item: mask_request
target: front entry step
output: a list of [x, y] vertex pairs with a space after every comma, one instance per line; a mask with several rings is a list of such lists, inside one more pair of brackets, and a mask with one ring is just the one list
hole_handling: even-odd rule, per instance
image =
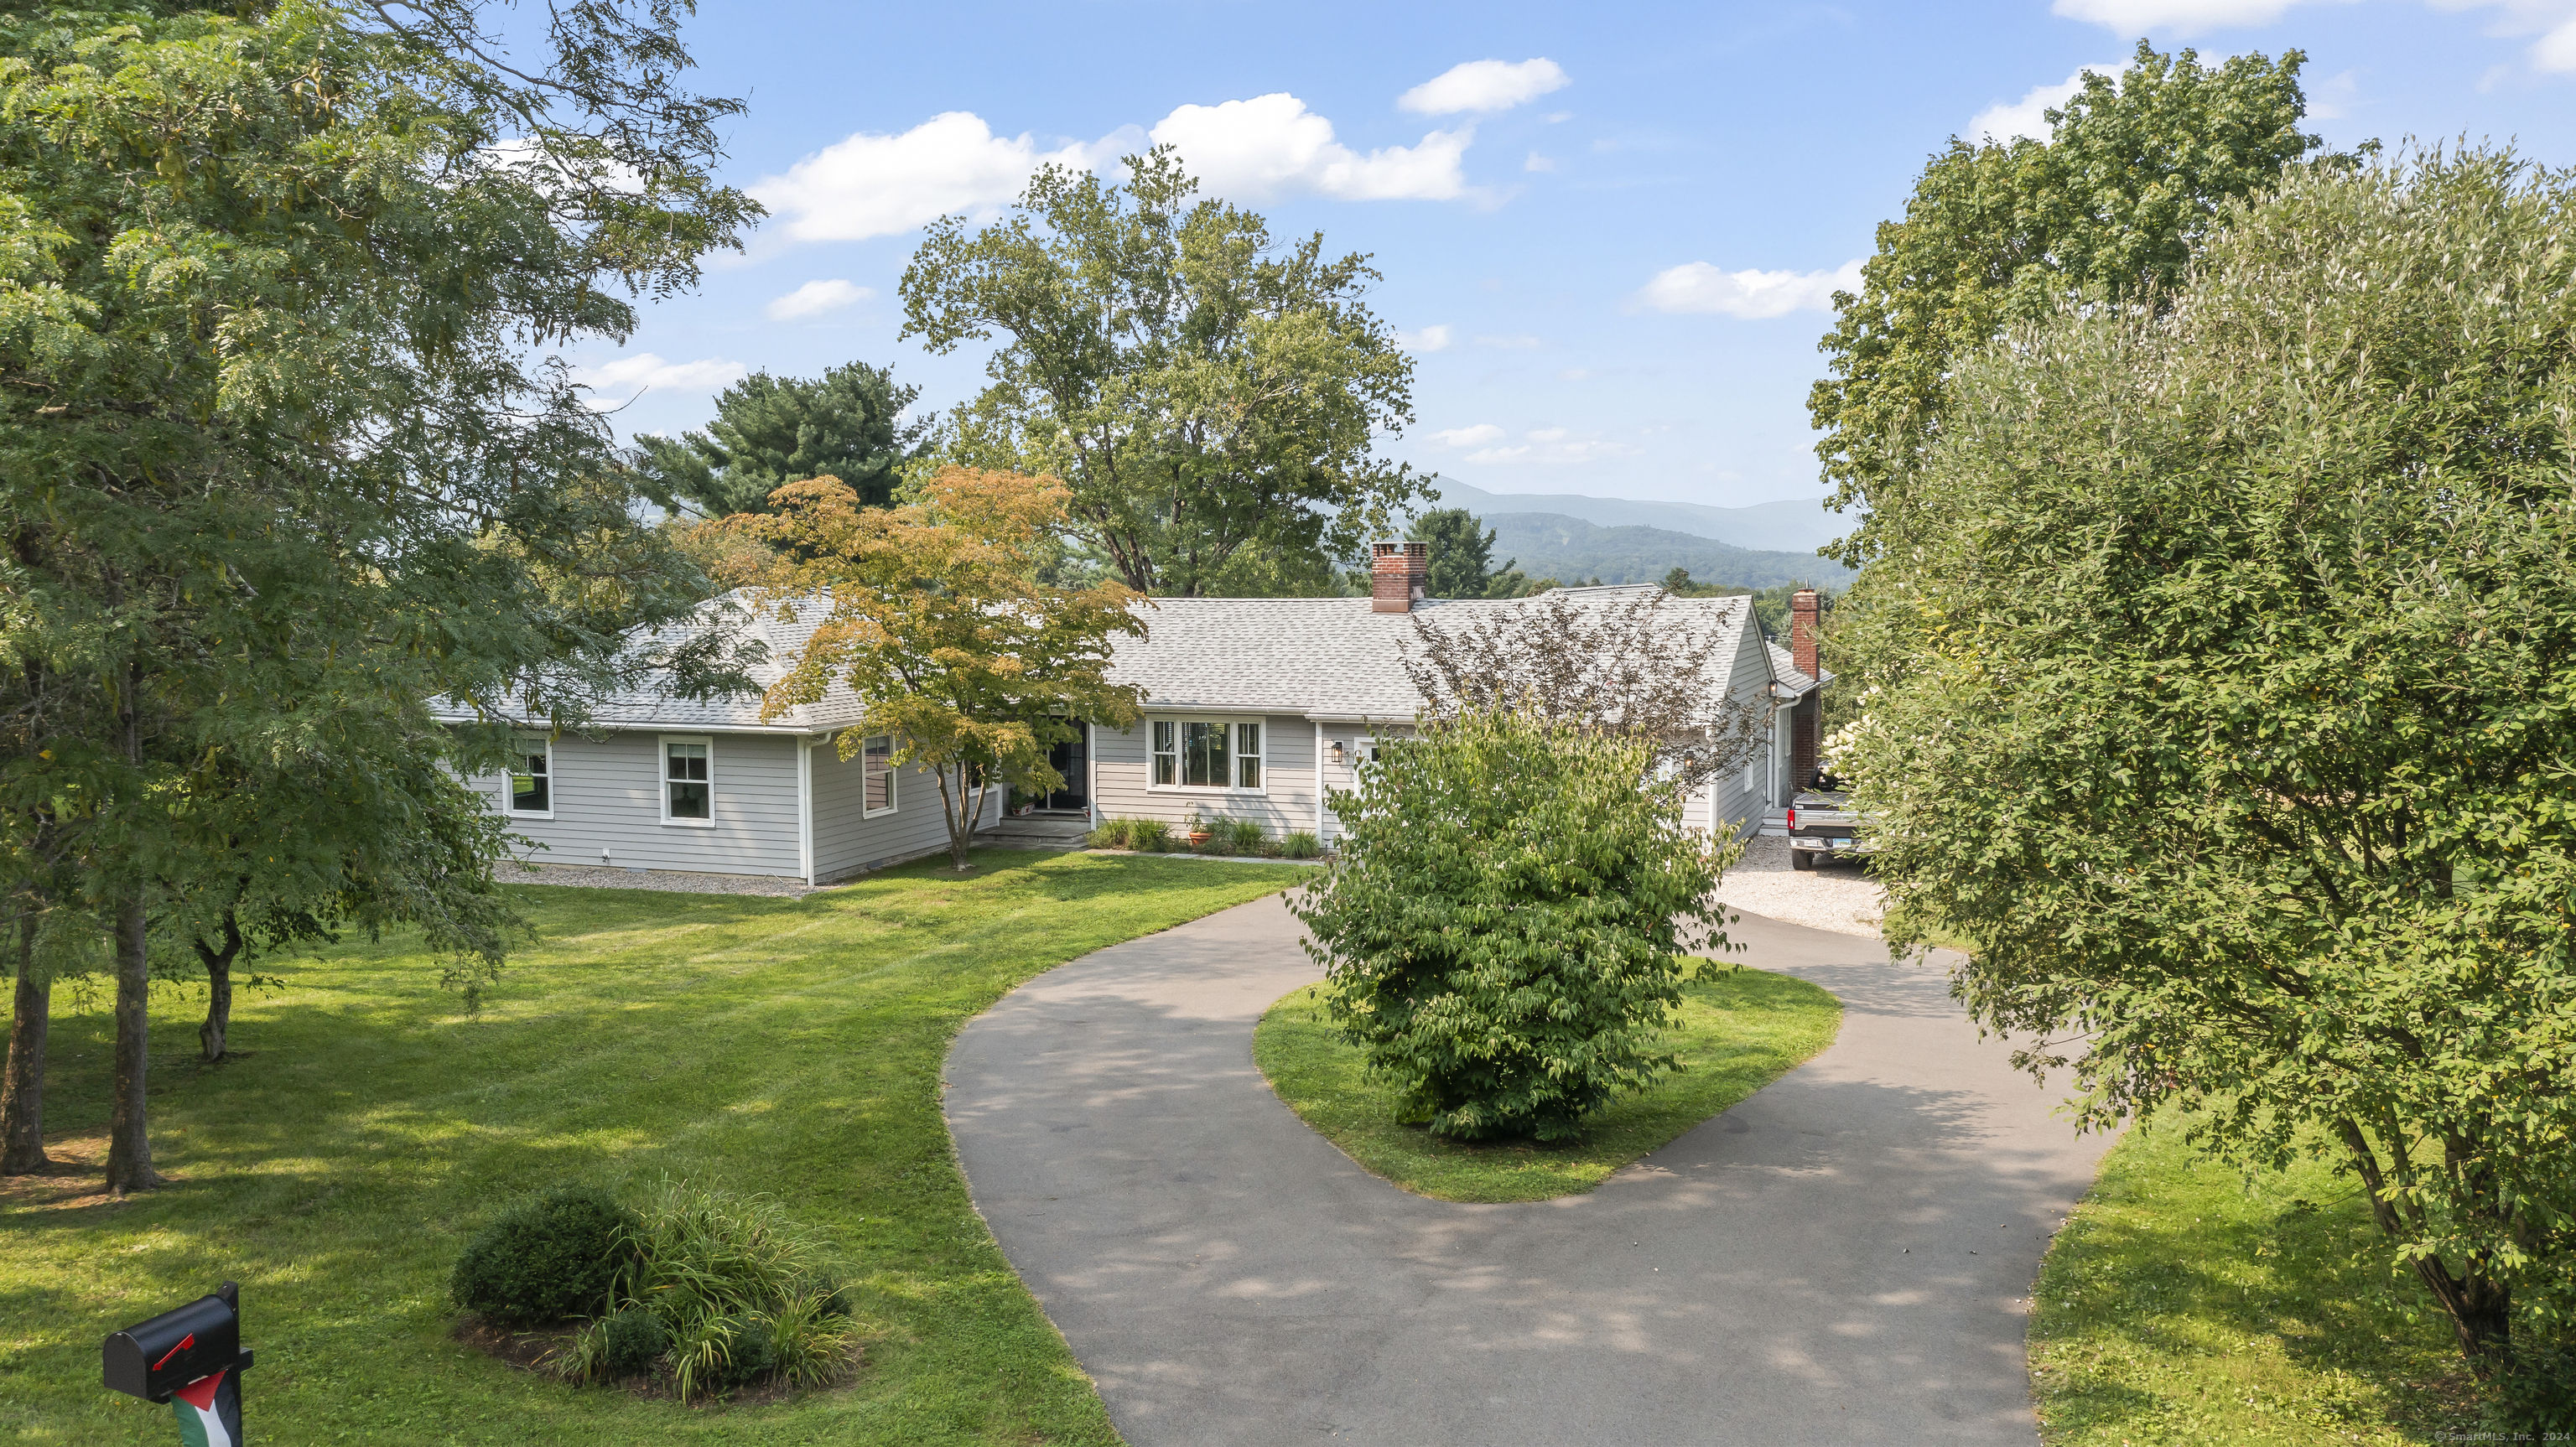
[[1080, 847], [1088, 835], [1090, 827], [1086, 816], [1032, 814], [1006, 818], [974, 835], [977, 844], [1001, 847], [1064, 849]]

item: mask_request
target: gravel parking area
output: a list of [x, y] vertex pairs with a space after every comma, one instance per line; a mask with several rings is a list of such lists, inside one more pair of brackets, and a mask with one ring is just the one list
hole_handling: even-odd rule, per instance
[[817, 891], [795, 880], [770, 877], [665, 871], [637, 871], [620, 868], [521, 863], [504, 865], [496, 872], [504, 882], [577, 887], [630, 889], [703, 894], [727, 894], [798, 898]]
[[1787, 839], [1767, 836], [1748, 840], [1745, 854], [1720, 881], [1718, 896], [1725, 904], [1740, 911], [1806, 927], [1875, 939], [1885, 906], [1883, 889], [1868, 878], [1856, 860], [1827, 861], [1811, 872], [1792, 869]]

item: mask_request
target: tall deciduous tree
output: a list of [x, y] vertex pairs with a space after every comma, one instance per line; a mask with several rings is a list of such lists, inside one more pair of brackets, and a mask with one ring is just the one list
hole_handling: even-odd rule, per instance
[[1009, 217], [976, 231], [954, 216], [934, 224], [901, 281], [907, 328], [937, 354], [1006, 333], [986, 368], [992, 385], [949, 418], [943, 454], [959, 464], [1062, 477], [1069, 488], [1068, 527], [1132, 590], [1199, 596], [1247, 549], [1329, 561], [1356, 554], [1423, 485], [1408, 467], [1375, 457], [1374, 439], [1410, 424], [1412, 362], [1361, 298], [1378, 275], [1361, 255], [1326, 258], [1321, 232], [1282, 248], [1260, 215], [1202, 198], [1169, 147], [1129, 159], [1123, 187], [1059, 167], [1041, 169]]
[[1855, 582], [1841, 658], [1877, 690], [1837, 753], [1873, 819], [1898, 942], [1944, 926], [1971, 946], [1954, 986], [1981, 1022], [2019, 1037], [2033, 1069], [2072, 1065], [2086, 1124], [2175, 1113], [2210, 1150], [2259, 1167], [2311, 1149], [2337, 1156], [2356, 1174], [2395, 1260], [2422, 1282], [2481, 1375], [2515, 1375], [2523, 1330], [2544, 1351], [2576, 1322], [2576, 694], [2576, 182], [2472, 152], [2362, 170], [2294, 168], [2270, 198], [2232, 206], [2169, 298], [2067, 309], [1961, 357], [1910, 508], [1888, 520], [1884, 556]]
[[[173, 825], [192, 769], [211, 758], [291, 789], [299, 758], [429, 758], [386, 779], [390, 806], [429, 815], [474, 807], [466, 791], [433, 785], [439, 758], [472, 770], [497, 755], [504, 730], [438, 730], [424, 711], [442, 693], [504, 716], [572, 717], [646, 666], [621, 647], [630, 625], [683, 616], [704, 589], [636, 519], [610, 435], [560, 364], [530, 361], [532, 347], [630, 329], [628, 294], [690, 285], [702, 252], [729, 243], [755, 208], [711, 179], [716, 123], [738, 107], [687, 93], [674, 4], [586, 4], [547, 11], [529, 55], [507, 53], [472, 0], [425, 0], [406, 6], [291, 0], [229, 9], [18, 7], [0, 23], [0, 472], [1, 724], [34, 745], [0, 753], [0, 825], [22, 840], [50, 828], [116, 940], [116, 1047], [106, 1185], [120, 1191], [156, 1182], [145, 1119], [150, 919], [163, 881], [201, 878], [193, 831]], [[689, 688], [723, 683], [713, 638], [667, 659]]]
[[1480, 599], [1517, 596], [1529, 582], [1516, 568], [1516, 558], [1495, 566], [1490, 554], [1497, 534], [1464, 508], [1430, 509], [1416, 516], [1406, 530], [1406, 538], [1427, 543], [1427, 590], [1432, 597]]
[[1125, 727], [1142, 715], [1140, 694], [1105, 678], [1116, 635], [1143, 636], [1134, 593], [1116, 582], [1069, 588], [1037, 581], [1050, 536], [1064, 521], [1069, 493], [1054, 479], [946, 467], [921, 485], [917, 501], [895, 509], [862, 509], [849, 489], [829, 477], [789, 484], [772, 496], [773, 514], [733, 520], [779, 550], [758, 581], [757, 602], [791, 620], [811, 609], [819, 613], [803, 654], [766, 698], [764, 717], [846, 686], [865, 704], [864, 722], [839, 734], [839, 754], [850, 759], [872, 735], [891, 735], [895, 762], [917, 764], [934, 773], [942, 799], [954, 867], [969, 869], [968, 848], [991, 790], [1005, 784], [1042, 794], [1065, 786], [1048, 759], [1053, 745], [1076, 738], [1078, 719]]
[[918, 387], [894, 384], [890, 370], [852, 361], [813, 379], [775, 377], [758, 370], [718, 395], [716, 416], [704, 432], [689, 431], [676, 440], [647, 436], [639, 442], [641, 480], [647, 493], [666, 508], [683, 501], [710, 517], [767, 510], [769, 495], [784, 483], [826, 475], [838, 478], [869, 506], [891, 503], [898, 483], [897, 467], [915, 453], [927, 424], [897, 421], [918, 395]]
[[2225, 202], [2267, 190], [2286, 164], [2312, 153], [2322, 142], [2298, 129], [2306, 108], [2297, 77], [2305, 56], [2292, 49], [2276, 62], [2249, 52], [2207, 68], [2190, 49], [2168, 58], [2141, 41], [2131, 65], [2116, 78], [2088, 72], [2078, 93], [2050, 112], [2051, 139], [1974, 143], [1956, 138], [1926, 166], [1900, 220], [1882, 224], [1858, 294], [1836, 293], [1837, 324], [1819, 345], [1832, 361], [1808, 401], [1825, 477], [1837, 486], [1833, 507], [1865, 509], [1851, 534], [1825, 551], [1853, 568], [1880, 555], [1884, 520], [1909, 507], [1912, 478], [1946, 413], [1947, 379], [1955, 358], [1982, 345], [2012, 319], [2034, 317], [2088, 287], [2116, 301], [2170, 289]]

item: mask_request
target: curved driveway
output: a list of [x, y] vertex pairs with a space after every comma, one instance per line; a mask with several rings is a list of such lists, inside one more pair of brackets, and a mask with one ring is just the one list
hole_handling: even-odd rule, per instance
[[1809, 978], [1844, 1000], [1842, 1033], [1820, 1056], [1582, 1196], [1530, 1204], [1469, 1207], [1405, 1194], [1352, 1163], [1277, 1102], [1251, 1058], [1251, 1029], [1267, 1004], [1320, 973], [1298, 947], [1299, 927], [1275, 897], [1092, 954], [1028, 983], [962, 1031], [948, 1059], [946, 1112], [978, 1205], [1010, 1259], [1069, 1341], [1132, 1447], [1335, 1442], [1403, 1447], [1663, 1447], [1667, 1444], [2035, 1443], [2024, 1356], [2026, 1298], [2050, 1234], [2087, 1187], [2106, 1141], [2075, 1137], [2043, 1093], [1958, 1015], [1935, 969], [1892, 965], [1879, 943], [1746, 917], [1733, 932], [1748, 963]]

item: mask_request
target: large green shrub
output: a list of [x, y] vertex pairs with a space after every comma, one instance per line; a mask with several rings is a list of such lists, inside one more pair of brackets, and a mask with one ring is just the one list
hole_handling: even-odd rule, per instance
[[1408, 1113], [1442, 1135], [1471, 1140], [1502, 1137], [1569, 1138], [1615, 1092], [1641, 1090], [1674, 1065], [1656, 1037], [1678, 1003], [1685, 929], [1718, 922], [1708, 898], [1731, 851], [1682, 826], [1678, 795], [1650, 780], [1650, 743], [1514, 711], [1472, 711], [1426, 724], [1401, 748], [1380, 748], [1357, 793], [1335, 791], [1330, 806], [1346, 824], [1336, 864], [1294, 905], [1313, 937], [1308, 949], [1330, 969], [1332, 1016], [1377, 1069], [1398, 1082]]
[[637, 1217], [599, 1188], [567, 1186], [515, 1207], [498, 1217], [473, 1239], [454, 1267], [450, 1291], [458, 1304], [502, 1325], [526, 1326], [592, 1314], [601, 1309], [628, 1254]]

